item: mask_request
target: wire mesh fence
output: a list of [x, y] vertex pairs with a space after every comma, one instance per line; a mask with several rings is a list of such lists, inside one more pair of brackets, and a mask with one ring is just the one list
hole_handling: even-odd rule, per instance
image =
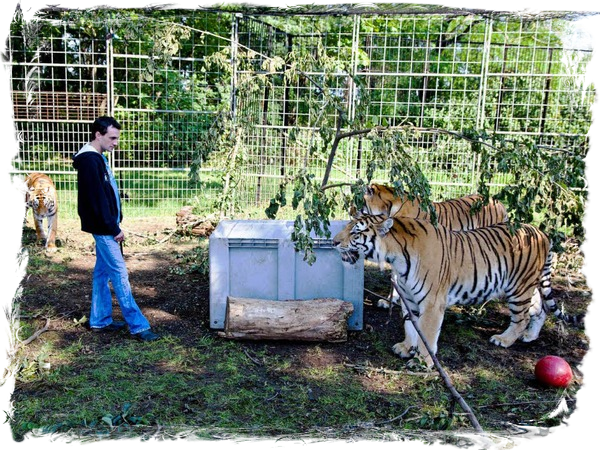
[[[247, 167], [253, 174], [247, 176], [244, 192], [256, 187], [256, 205], [277, 194], [278, 181], [284, 174], [307, 165], [317, 174], [324, 169], [323, 156], [307, 151], [308, 143], [315, 138], [319, 111], [306, 106], [321, 101], [319, 85], [325, 83], [332, 94], [339, 97], [348, 117], [358, 114], [359, 104], [366, 98], [369, 103], [363, 112], [369, 123], [387, 127], [409, 124], [424, 130], [408, 142], [417, 161], [433, 186], [433, 194], [438, 199], [473, 193], [481, 169], [468, 141], [461, 136], [465, 130], [483, 130], [511, 139], [529, 139], [539, 145], [561, 148], [587, 148], [586, 134], [591, 120], [590, 107], [594, 97], [593, 89], [581, 82], [591, 56], [589, 43], [579, 41], [576, 45], [564, 45], [564, 38], [572, 23], [562, 19], [534, 20], [530, 18], [432, 15], [348, 15], [338, 19], [333, 28], [329, 18], [321, 16], [303, 17], [301, 29], [313, 32], [286, 36], [289, 49], [313, 54], [316, 61], [326, 55], [339, 61], [342, 69], [318, 67], [289, 89], [281, 86], [282, 107], [265, 94], [254, 105], [267, 108], [270, 114], [264, 113], [258, 130], [248, 138], [250, 158], [257, 165]], [[369, 138], [349, 138], [336, 157], [331, 182], [366, 179], [365, 171], [371, 150]], [[298, 128], [305, 136], [291, 144], [285, 142], [291, 128]], [[381, 181], [389, 181], [386, 173], [382, 170], [374, 175]], [[511, 180], [498, 177], [492, 183], [499, 186]], [[265, 145], [261, 136], [270, 136], [271, 146]], [[272, 88], [268, 95], [276, 96]]]
[[[375, 14], [363, 11], [337, 15], [283, 14], [200, 10], [173, 13], [167, 18], [140, 17], [136, 22], [105, 20], [93, 24], [45, 18], [27, 23], [15, 19], [8, 41], [15, 129], [20, 149], [12, 167], [19, 176], [36, 170], [50, 174], [57, 185], [62, 214], [76, 215], [76, 175], [70, 157], [89, 139], [88, 128], [95, 116], [113, 114], [123, 125], [119, 149], [110, 159], [130, 215], [171, 215], [187, 203], [209, 212], [223, 191], [224, 160], [204, 155], [203, 144], [211, 125], [225, 109], [252, 125], [243, 137], [244, 153], [234, 194], [238, 215], [261, 216], [285, 176], [307, 167], [321, 176], [328, 161], [311, 148], [319, 143], [318, 127], [322, 112], [317, 106], [327, 102], [323, 89], [342, 106], [350, 119], [363, 115], [365, 122], [383, 127], [409, 124], [423, 131], [407, 138], [414, 157], [431, 183], [435, 200], [472, 193], [480, 168], [468, 141], [460, 137], [467, 130], [485, 130], [508, 139], [526, 137], [542, 147], [586, 149], [595, 89], [584, 82], [593, 47], [585, 39], [568, 40], [574, 23], [571, 17], [540, 18], [467, 14]], [[330, 182], [350, 182], [365, 178], [372, 142], [364, 136], [354, 136], [342, 141], [333, 164]], [[298, 54], [312, 58], [311, 70], [298, 77], [289, 76], [290, 61], [300, 61]], [[261, 76], [269, 80], [244, 93], [239, 89], [240, 79]], [[190, 166], [199, 164], [199, 183], [190, 183]], [[374, 173], [377, 181], [388, 181], [384, 170]], [[493, 182], [500, 185], [511, 181], [499, 178]]]

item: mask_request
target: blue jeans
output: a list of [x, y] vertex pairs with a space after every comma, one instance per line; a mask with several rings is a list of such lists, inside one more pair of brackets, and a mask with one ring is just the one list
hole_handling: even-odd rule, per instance
[[93, 235], [96, 243], [96, 262], [93, 275], [90, 323], [90, 328], [102, 328], [109, 325], [113, 322], [112, 315], [112, 297], [109, 285], [110, 280], [123, 316], [132, 334], [136, 334], [150, 329], [150, 324], [144, 316], [135, 301], [132, 294], [125, 262], [120, 249], [120, 245], [116, 242], [112, 236], [100, 235]]

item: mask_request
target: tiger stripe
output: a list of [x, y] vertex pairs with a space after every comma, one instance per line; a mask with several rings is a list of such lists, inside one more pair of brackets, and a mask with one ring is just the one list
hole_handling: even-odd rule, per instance
[[[551, 296], [550, 276], [552, 261], [549, 240], [543, 232], [531, 225], [523, 225], [514, 232], [504, 223], [466, 231], [456, 231], [440, 226], [435, 226], [429, 221], [415, 218], [360, 215], [353, 219], [334, 238], [333, 242], [344, 262], [353, 264], [362, 256], [383, 265], [390, 264], [402, 297], [416, 317], [419, 325], [433, 351], [437, 352], [437, 343], [446, 308], [456, 304], [471, 305], [502, 297], [506, 297], [511, 317], [510, 324], [504, 332], [491, 337], [490, 342], [503, 347], [509, 347], [518, 339], [528, 342], [537, 339], [548, 311], [558, 318], [573, 324], [582, 323], [579, 319], [560, 312]], [[433, 362], [411, 323], [405, 320], [405, 340], [393, 346], [393, 351], [403, 357], [409, 357], [418, 351], [430, 368]]]
[[[31, 208], [35, 225], [37, 240], [44, 241], [46, 249], [52, 251], [56, 250], [56, 238], [58, 223], [57, 217], [58, 213], [58, 206], [56, 189], [52, 180], [48, 175], [40, 173], [32, 173], [25, 178], [26, 194], [25, 200], [27, 209]], [[47, 219], [47, 228], [43, 228], [43, 219]]]
[[[506, 207], [500, 202], [491, 198], [488, 203], [477, 210], [472, 209], [479, 202], [483, 202], [483, 197], [479, 195], [469, 195], [464, 197], [438, 202], [431, 202], [436, 213], [437, 223], [453, 230], [466, 230], [488, 226], [498, 223], [506, 222], [508, 218]], [[421, 201], [417, 198], [410, 200], [407, 194], [397, 196], [393, 188], [385, 185], [374, 183], [365, 187], [364, 198], [365, 202], [361, 211], [362, 213], [372, 215], [385, 215], [389, 217], [410, 217], [432, 221], [431, 215], [421, 207]]]
[[[489, 226], [494, 224], [508, 222], [507, 208], [499, 201], [492, 199], [486, 204], [477, 209], [472, 208], [479, 202], [483, 203], [483, 197], [479, 195], [471, 195], [439, 202], [431, 202], [436, 215], [437, 224], [452, 230], [466, 230]], [[391, 187], [385, 185], [373, 183], [365, 187], [364, 196], [364, 204], [361, 210], [363, 214], [374, 215], [384, 215], [390, 217], [411, 217], [431, 221], [432, 219], [430, 213], [422, 208], [420, 200], [416, 198], [411, 201], [407, 195], [396, 195], [395, 190]], [[390, 308], [390, 300], [394, 297], [393, 289], [387, 300], [379, 299], [378, 307]]]

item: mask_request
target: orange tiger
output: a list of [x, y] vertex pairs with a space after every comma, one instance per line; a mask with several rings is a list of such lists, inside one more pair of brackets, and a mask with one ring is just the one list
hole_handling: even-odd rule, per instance
[[[32, 209], [36, 232], [38, 241], [45, 241], [45, 249], [52, 251], [56, 250], [57, 219], [58, 207], [56, 188], [52, 180], [48, 175], [40, 173], [31, 173], [25, 180], [27, 190], [26, 193], [26, 207]], [[47, 219], [47, 232], [43, 225], [43, 219]]]
[[[518, 339], [528, 342], [537, 339], [548, 312], [566, 322], [576, 325], [583, 324], [583, 317], [566, 315], [557, 306], [551, 295], [550, 277], [551, 267], [550, 244], [546, 235], [534, 226], [524, 224], [512, 234], [506, 223], [465, 231], [453, 231], [425, 220], [404, 217], [388, 218], [384, 216], [357, 215], [333, 240], [333, 245], [340, 253], [344, 263], [355, 264], [361, 256], [380, 264], [390, 263], [402, 296], [417, 319], [417, 324], [435, 355], [446, 308], [455, 304], [476, 304], [500, 297], [506, 297], [511, 315], [510, 325], [503, 333], [492, 336], [490, 340], [495, 345], [509, 347]], [[430, 368], [434, 362], [410, 321], [405, 321], [405, 340], [394, 345], [391, 350], [403, 357], [410, 357], [418, 353]]]
[[[438, 202], [431, 202], [436, 214], [438, 224], [452, 230], [468, 230], [492, 225], [509, 221], [505, 205], [498, 201], [491, 198], [487, 204], [474, 211], [473, 206], [483, 201], [483, 197], [479, 195], [469, 195], [464, 197]], [[410, 200], [406, 194], [397, 196], [394, 189], [385, 185], [377, 184], [373, 184], [365, 187], [364, 198], [365, 203], [361, 210], [362, 214], [377, 215], [384, 215], [390, 217], [409, 217], [427, 220], [431, 220], [431, 215], [421, 207], [419, 199]], [[390, 308], [390, 300], [388, 296], [388, 300], [381, 299], [377, 302], [379, 307]]]
[[[488, 203], [477, 210], [472, 209], [474, 205], [483, 201], [483, 197], [479, 195], [469, 195], [464, 197], [438, 202], [431, 202], [437, 217], [437, 223], [452, 230], [468, 230], [487, 226], [508, 221], [507, 210], [502, 203], [491, 198]], [[364, 199], [365, 203], [361, 211], [365, 214], [374, 215], [385, 215], [389, 217], [396, 217], [400, 216], [431, 220], [431, 215], [421, 207], [419, 199], [410, 200], [406, 194], [397, 197], [393, 188], [385, 185], [377, 184], [373, 184], [365, 187]]]

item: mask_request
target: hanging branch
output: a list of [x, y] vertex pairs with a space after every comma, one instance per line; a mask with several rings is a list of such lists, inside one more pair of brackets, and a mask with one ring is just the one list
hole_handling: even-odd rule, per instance
[[[411, 322], [430, 355], [433, 361], [434, 365], [452, 396], [466, 413], [473, 427], [478, 432], [482, 432], [484, 431], [470, 407], [454, 387], [450, 379], [426, 340], [423, 334], [418, 326], [416, 318], [404, 298], [400, 294], [400, 298], [403, 303], [406, 310], [408, 318]], [[401, 292], [401, 291], [395, 279], [391, 277], [392, 284], [397, 293]]]
[[385, 127], [377, 127], [365, 129], [355, 130], [347, 132], [341, 132], [341, 112], [338, 120], [336, 132], [329, 155], [322, 183], [321, 184], [321, 189], [324, 190], [326, 189], [329, 178], [337, 150], [339, 144], [342, 139], [352, 137], [354, 136], [367, 134], [374, 130], [382, 129]]
[[339, 112], [336, 125], [336, 130], [335, 137], [333, 141], [326, 168], [323, 180], [321, 184], [321, 189], [327, 185], [328, 180], [332, 167], [340, 140], [340, 132], [342, 124], [342, 114], [343, 113]]

